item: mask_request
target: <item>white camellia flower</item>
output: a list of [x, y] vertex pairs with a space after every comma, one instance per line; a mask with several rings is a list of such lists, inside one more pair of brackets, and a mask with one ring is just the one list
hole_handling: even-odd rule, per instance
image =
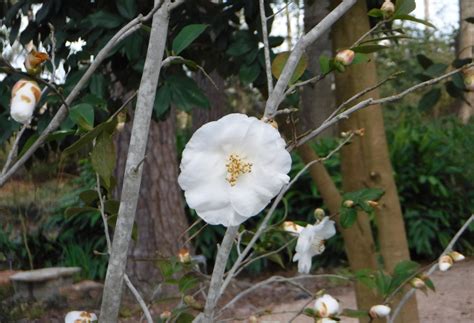
[[340, 310], [339, 302], [334, 298], [331, 295], [325, 294], [320, 297], [316, 299], [315, 303], [314, 308], [318, 316], [322, 318], [325, 318], [333, 316], [339, 314]]
[[292, 221], [284, 221], [282, 225], [283, 230], [291, 234], [291, 235], [298, 236], [304, 229], [304, 227], [295, 223]]
[[185, 197], [189, 207], [193, 208], [202, 219], [210, 224], [221, 224], [225, 226], [236, 226], [263, 210], [271, 200], [289, 180], [288, 173], [291, 167], [291, 156], [285, 148], [286, 144], [278, 131], [270, 125], [253, 117], [249, 117], [243, 114], [230, 114], [216, 121], [207, 123], [196, 131], [184, 149], [180, 166], [181, 172], [178, 178], [179, 185], [185, 192]]
[[391, 310], [391, 308], [385, 305], [375, 305], [374, 307], [373, 305], [369, 311], [370, 316], [373, 318], [381, 318], [386, 317], [390, 314]]
[[72, 312], [68, 312], [65, 318], [65, 323], [86, 323], [97, 322], [98, 320], [96, 314], [87, 312], [85, 311], [70, 311]]
[[296, 251], [293, 261], [298, 261], [298, 271], [301, 273], [309, 273], [311, 266], [313, 256], [321, 254], [325, 248], [324, 241], [335, 235], [336, 232], [334, 222], [327, 217], [324, 217], [320, 222], [314, 225], [309, 224], [303, 229], [299, 235], [295, 249]]
[[12, 89], [11, 108], [10, 113], [12, 118], [16, 121], [20, 123], [27, 123], [31, 120], [35, 107], [39, 100], [41, 95], [41, 91], [39, 87], [36, 82], [22, 79], [18, 81], [13, 87]]

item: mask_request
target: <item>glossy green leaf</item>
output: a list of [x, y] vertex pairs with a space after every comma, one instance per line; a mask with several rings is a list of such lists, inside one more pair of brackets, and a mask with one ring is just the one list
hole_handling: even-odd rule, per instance
[[375, 8], [371, 9], [368, 13], [368, 16], [378, 18], [382, 18], [384, 15], [382, 11], [383, 10], [381, 10], [377, 8]]
[[439, 76], [445, 72], [448, 67], [448, 65], [440, 63], [435, 63], [427, 68], [423, 73], [432, 77], [436, 77]]
[[116, 159], [114, 141], [113, 143], [112, 137], [109, 133], [103, 132], [97, 139], [94, 147], [91, 154], [91, 163], [94, 170], [98, 173], [106, 187], [110, 187], [111, 182], [111, 178], [113, 174], [115, 167], [115, 163]]
[[134, 0], [117, 0], [116, 3], [117, 8], [121, 16], [129, 20], [130, 20], [135, 17], [135, 16], [137, 12], [137, 8], [136, 1]]
[[65, 216], [67, 217], [71, 217], [88, 212], [99, 212], [99, 210], [97, 208], [93, 207], [70, 207], [65, 210]]
[[368, 55], [360, 53], [355, 53], [354, 60], [353, 58], [352, 65], [354, 65], [363, 63], [367, 63], [370, 59]]
[[96, 28], [98, 27], [108, 29], [113, 29], [119, 26], [124, 22], [123, 18], [117, 15], [111, 13], [104, 10], [100, 10], [92, 14], [87, 17], [91, 25], [91, 27]]
[[434, 64], [434, 63], [431, 59], [426, 56], [422, 54], [418, 54], [416, 57], [419, 64], [425, 69], [429, 68], [430, 66]]
[[328, 56], [324, 55], [319, 56], [319, 60], [320, 70], [322, 74], [326, 74], [330, 72], [332, 69], [331, 64], [331, 60]]
[[369, 315], [368, 311], [364, 310], [363, 310], [344, 309], [343, 310], [341, 314], [343, 316], [357, 318], [365, 318], [369, 316]]
[[258, 62], [254, 62], [253, 64], [249, 65], [242, 65], [239, 71], [239, 77], [240, 81], [244, 84], [249, 84], [255, 81], [259, 75], [261, 70], [259, 65]]
[[165, 82], [158, 90], [155, 97], [154, 105], [153, 109], [155, 117], [159, 119], [165, 115], [169, 109], [170, 108], [171, 98], [171, 89]]
[[192, 24], [184, 27], [178, 34], [174, 39], [172, 45], [172, 49], [175, 54], [178, 55], [192, 43], [195, 39], [201, 35], [208, 26], [209, 25], [203, 24]]
[[96, 190], [92, 190], [92, 189], [90, 190], [86, 190], [80, 193], [79, 196], [79, 197], [85, 204], [90, 206], [91, 205], [96, 201], [97, 201], [99, 197]]
[[94, 111], [93, 107], [89, 104], [85, 103], [82, 103], [71, 107], [69, 116], [80, 128], [84, 130], [89, 131], [93, 129], [94, 121]]
[[393, 19], [406, 20], [422, 24], [432, 28], [436, 29], [436, 25], [435, 27], [433, 24], [426, 20], [420, 19], [410, 15], [404, 14], [398, 14], [393, 17]]
[[433, 108], [438, 102], [441, 97], [441, 90], [438, 88], [434, 88], [429, 91], [423, 95], [423, 96], [420, 100], [418, 106], [419, 109], [423, 111], [427, 111]]
[[350, 49], [357, 53], [367, 54], [375, 52], [388, 48], [388, 46], [381, 45], [375, 44], [369, 44], [365, 45], [361, 45]]
[[[279, 78], [282, 72], [291, 53], [292, 52], [286, 51], [288, 52], [282, 52], [277, 55], [274, 59], [271, 66], [273, 76], [277, 79]], [[294, 71], [289, 83], [291, 84], [294, 83], [302, 76], [308, 65], [308, 59], [306, 55], [303, 55], [300, 59]]]
[[357, 218], [357, 212], [355, 208], [349, 208], [342, 206], [340, 210], [340, 223], [343, 228], [350, 228], [355, 222]]
[[395, 4], [395, 9], [394, 16], [399, 15], [406, 15], [410, 13], [416, 9], [416, 1], [414, 0], [397, 0]]

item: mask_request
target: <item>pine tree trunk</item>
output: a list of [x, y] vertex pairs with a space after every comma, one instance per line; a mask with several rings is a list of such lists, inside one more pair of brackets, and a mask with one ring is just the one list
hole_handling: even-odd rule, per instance
[[[181, 191], [177, 182], [178, 170], [175, 132], [176, 124], [175, 113], [173, 109], [168, 118], [164, 121], [157, 122], [153, 121], [151, 125], [146, 156], [144, 163], [144, 176], [142, 180], [136, 218], [137, 234], [137, 239], [131, 247], [127, 271], [134, 284], [149, 298], [160, 280], [160, 275], [155, 260], [176, 255], [186, 239], [185, 231], [189, 227], [185, 214]], [[116, 142], [118, 155], [117, 168], [119, 188], [123, 172], [130, 133], [130, 121], [118, 137]]]
[[[474, 17], [474, 1], [470, 0], [460, 0], [460, 23], [459, 48], [459, 52], [458, 54], [459, 58], [473, 58], [474, 50], [474, 24], [465, 21], [465, 19], [470, 17]], [[466, 92], [465, 97], [468, 102], [470, 102], [471, 106], [465, 102], [461, 100], [461, 105], [459, 109], [459, 116], [462, 123], [467, 124], [474, 113], [474, 92]]]
[[[386, 271], [392, 271], [397, 263], [410, 258], [403, 217], [395, 183], [386, 140], [382, 110], [380, 106], [372, 106], [356, 113], [340, 124], [340, 130], [345, 131], [365, 128], [365, 136], [342, 149], [341, 153], [342, 161], [343, 189], [348, 192], [368, 187], [377, 187], [382, 189], [386, 192], [380, 201], [380, 205], [376, 210], [376, 219], [380, 249]], [[347, 48], [370, 28], [367, 13], [367, 7], [365, 1], [360, 1], [335, 25], [333, 37], [333, 49]], [[337, 102], [342, 102], [356, 93], [377, 83], [377, 79], [375, 63], [372, 59], [369, 63], [351, 66], [345, 73], [336, 74], [336, 84]], [[416, 299], [412, 299], [406, 306], [398, 322], [417, 323], [418, 317]], [[380, 95], [376, 89], [367, 95], [376, 98]]]

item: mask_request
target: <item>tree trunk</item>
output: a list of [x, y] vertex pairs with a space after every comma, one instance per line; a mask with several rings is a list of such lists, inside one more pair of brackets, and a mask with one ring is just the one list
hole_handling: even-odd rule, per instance
[[[372, 106], [356, 113], [340, 124], [340, 131], [347, 131], [365, 127], [365, 136], [344, 147], [341, 152], [341, 163], [343, 179], [343, 187], [345, 191], [353, 191], [368, 187], [377, 187], [382, 189], [386, 192], [380, 201], [380, 205], [376, 210], [376, 216], [380, 249], [386, 271], [392, 271], [397, 263], [410, 258], [403, 217], [395, 183], [386, 140], [382, 110], [380, 106]], [[338, 22], [333, 30], [333, 49], [339, 49], [347, 48], [370, 28], [367, 13], [366, 1], [358, 1], [351, 11]], [[342, 102], [356, 93], [377, 83], [377, 79], [375, 63], [372, 59], [370, 62], [350, 67], [346, 72], [336, 74], [336, 91], [338, 104]], [[398, 322], [414, 323], [419, 322], [415, 298], [406, 306]], [[360, 99], [365, 99], [369, 96], [375, 98], [380, 97], [377, 89]], [[363, 221], [368, 225], [368, 219]]]
[[[156, 265], [156, 260], [169, 257], [177, 254], [179, 249], [183, 247], [186, 237], [185, 232], [188, 227], [188, 223], [185, 214], [181, 191], [177, 183], [178, 167], [175, 132], [176, 124], [176, 116], [173, 109], [165, 121], [156, 122], [152, 120], [144, 166], [144, 176], [141, 185], [136, 217], [137, 235], [137, 240], [133, 242], [130, 252], [128, 267], [127, 271], [133, 283], [137, 285], [146, 297], [150, 297], [160, 279], [159, 271]], [[123, 174], [130, 133], [130, 121], [117, 138], [117, 150], [118, 154], [117, 169], [117, 174]], [[122, 179], [120, 177], [118, 188]]]
[[[302, 114], [305, 116], [299, 120], [303, 131], [307, 131], [319, 125], [334, 111], [335, 99], [332, 87], [334, 80], [332, 73], [324, 79], [313, 85], [305, 86], [302, 93]], [[330, 33], [328, 32], [322, 36], [312, 45], [306, 50], [309, 60], [308, 69], [315, 75], [320, 74], [319, 61], [320, 55], [332, 56]], [[305, 3], [304, 12], [304, 23], [305, 31], [309, 30], [320, 22], [329, 12], [330, 0], [318, 0], [310, 3]], [[337, 131], [336, 127], [332, 127], [323, 132], [322, 136], [334, 136]]]
[[[470, 0], [460, 0], [460, 24], [459, 47], [459, 52], [458, 54], [459, 58], [472, 58], [474, 53], [473, 46], [474, 48], [474, 24], [465, 21], [465, 19], [470, 17], [474, 17], [474, 1]], [[466, 92], [465, 96], [466, 100], [472, 105], [470, 105], [463, 101], [461, 101], [461, 105], [459, 109], [459, 116], [463, 124], [467, 124], [474, 113], [474, 92]]]

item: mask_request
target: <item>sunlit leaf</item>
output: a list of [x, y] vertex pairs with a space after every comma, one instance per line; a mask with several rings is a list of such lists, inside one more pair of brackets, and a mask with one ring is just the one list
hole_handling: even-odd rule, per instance
[[[291, 53], [292, 52], [282, 52], [278, 54], [275, 58], [272, 63], [272, 72], [273, 76], [277, 79], [279, 78], [282, 72]], [[290, 84], [294, 83], [302, 76], [308, 65], [308, 59], [306, 55], [302, 55], [296, 67], [290, 80]]]

